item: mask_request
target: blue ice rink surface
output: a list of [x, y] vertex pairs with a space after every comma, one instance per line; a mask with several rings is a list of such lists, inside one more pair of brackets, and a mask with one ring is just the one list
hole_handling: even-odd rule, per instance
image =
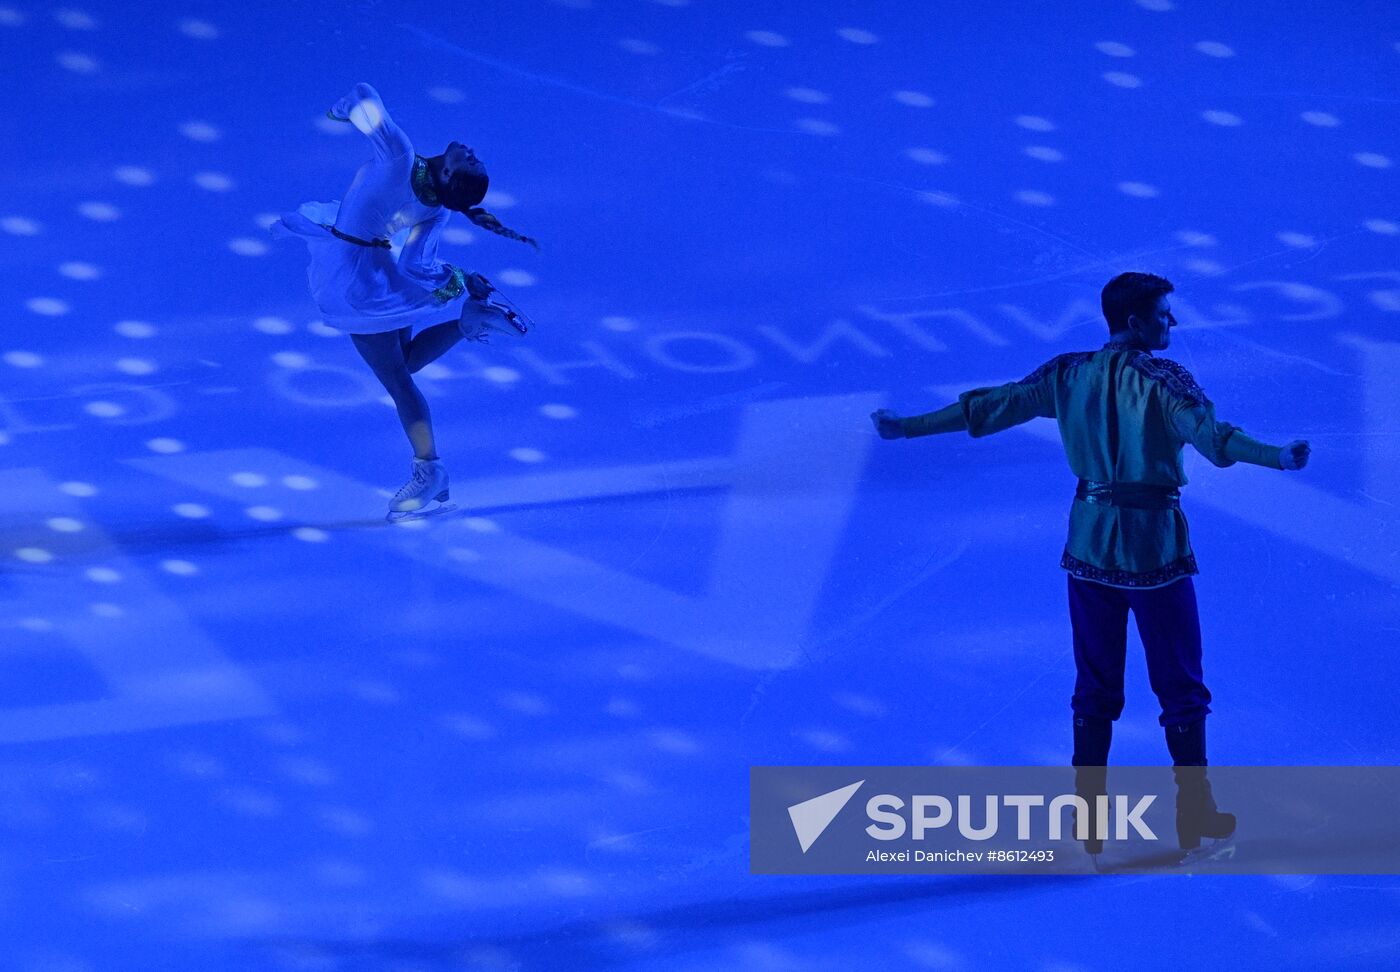
[[[1270, 442], [1309, 438], [1314, 461], [1299, 475], [1187, 459], [1216, 764], [1388, 764], [1396, 761], [1400, 556], [1400, 118], [1400, 8], [1381, 0], [1305, 5], [1168, 0], [984, 3], [633, 0], [35, 4], [0, 1], [0, 717], [0, 967], [25, 972], [120, 970], [674, 970], [1388, 968], [1400, 963], [1399, 881], [1388, 877], [774, 878], [747, 873], [747, 768], [765, 764], [1062, 764], [1068, 761], [1072, 662], [1060, 551], [1074, 483], [1047, 420], [987, 439], [877, 440], [866, 414], [933, 410], [963, 389], [1020, 378], [1054, 354], [1103, 344], [1098, 289], [1122, 269], [1160, 272], [1177, 283], [1173, 348], [1229, 421]], [[380, 519], [411, 458], [391, 407], [347, 339], [320, 323], [306, 289], [304, 246], [270, 239], [269, 222], [304, 201], [339, 199], [368, 145], [323, 113], [358, 81], [370, 81], [424, 154], [462, 139], [493, 173], [487, 207], [544, 246], [541, 253], [454, 222], [446, 258], [489, 276], [540, 324], [521, 344], [460, 347], [421, 374], [461, 514], [398, 529]], [[1140, 654], [1130, 653], [1130, 697], [1112, 757], [1123, 764], [1166, 761]]]

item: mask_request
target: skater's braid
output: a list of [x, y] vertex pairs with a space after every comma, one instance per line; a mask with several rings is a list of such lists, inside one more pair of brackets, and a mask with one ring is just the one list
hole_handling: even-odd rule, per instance
[[498, 218], [484, 208], [473, 207], [461, 211], [470, 219], [472, 223], [495, 234], [527, 244], [539, 251], [539, 245], [535, 239], [518, 233], [501, 223]]

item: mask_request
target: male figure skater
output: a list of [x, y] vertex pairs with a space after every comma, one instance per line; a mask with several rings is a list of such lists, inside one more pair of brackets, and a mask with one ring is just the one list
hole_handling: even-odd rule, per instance
[[[1152, 353], [1167, 348], [1175, 322], [1167, 297], [1175, 287], [1161, 276], [1132, 272], [1117, 275], [1102, 289], [1101, 304], [1111, 337], [1101, 350], [1060, 354], [1018, 382], [964, 392], [954, 404], [927, 414], [903, 418], [886, 409], [871, 415], [881, 438], [893, 439], [964, 430], [979, 438], [1041, 416], [1056, 419], [1069, 464], [1079, 479], [1061, 566], [1067, 570], [1076, 676], [1073, 698], [1073, 761], [1081, 794], [1102, 792], [1113, 723], [1122, 712], [1128, 612], [1132, 611], [1144, 646], [1151, 687], [1157, 696], [1178, 786], [1177, 832], [1183, 851], [1199, 847], [1202, 836], [1222, 840], [1235, 832], [1235, 816], [1218, 811], [1206, 779], [1205, 721], [1211, 697], [1202, 679], [1200, 627], [1192, 578], [1198, 572], [1178, 491], [1187, 482], [1180, 455], [1187, 442], [1221, 468], [1241, 461], [1277, 469], [1300, 470], [1310, 457], [1309, 443], [1298, 440], [1281, 447], [1263, 444], [1216, 417], [1214, 406], [1185, 367]], [[1085, 848], [1094, 855], [1103, 850], [1092, 829]]]

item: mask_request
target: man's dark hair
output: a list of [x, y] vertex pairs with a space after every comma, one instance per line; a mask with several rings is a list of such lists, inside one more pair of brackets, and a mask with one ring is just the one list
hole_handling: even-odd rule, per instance
[[1174, 285], [1168, 280], [1160, 276], [1138, 272], [1125, 272], [1114, 277], [1104, 287], [1101, 294], [1101, 308], [1111, 334], [1119, 334], [1128, 328], [1128, 318], [1133, 315], [1146, 319], [1152, 315], [1159, 298], [1174, 291]]

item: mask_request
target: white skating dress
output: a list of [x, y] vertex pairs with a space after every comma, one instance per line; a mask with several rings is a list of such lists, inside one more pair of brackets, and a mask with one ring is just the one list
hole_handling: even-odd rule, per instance
[[301, 237], [310, 251], [309, 281], [311, 293], [326, 324], [350, 334], [382, 333], [409, 327], [433, 325], [458, 318], [466, 294], [463, 271], [436, 258], [439, 237], [451, 214], [444, 206], [424, 204], [413, 191], [414, 165], [422, 165], [405, 133], [394, 124], [373, 86], [361, 83], [331, 110], [332, 116], [348, 120], [371, 141], [376, 156], [359, 168], [342, 201], [304, 203], [296, 212], [284, 214], [272, 228], [274, 237]]

